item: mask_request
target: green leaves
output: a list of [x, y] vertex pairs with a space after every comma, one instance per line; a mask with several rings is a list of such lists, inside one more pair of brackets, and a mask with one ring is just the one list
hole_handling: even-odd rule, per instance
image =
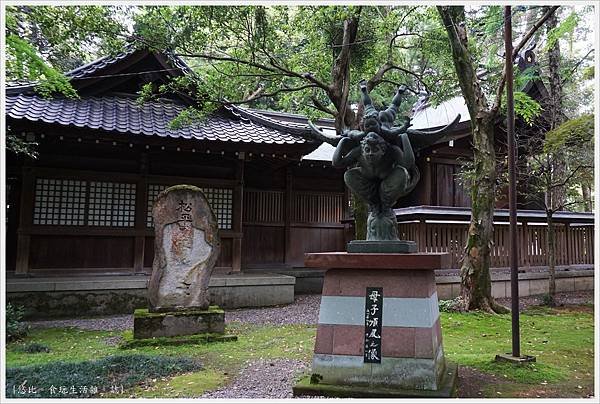
[[579, 17], [574, 11], [559, 25], [548, 32], [546, 44], [544, 48], [544, 52], [551, 48], [558, 40], [562, 38], [567, 34], [572, 34], [579, 21]]
[[77, 94], [65, 76], [55, 69], [47, 65], [45, 61], [41, 58], [31, 44], [15, 35], [8, 35], [6, 39], [7, 49], [7, 76], [12, 79], [31, 81], [36, 82], [36, 89], [38, 93], [47, 98], [55, 93], [59, 93], [69, 98], [78, 98]]
[[544, 146], [544, 151], [548, 153], [567, 147], [579, 146], [592, 140], [594, 135], [594, 114], [586, 114], [574, 119], [568, 120], [555, 129], [546, 134], [546, 140]]
[[521, 117], [528, 125], [532, 125], [535, 119], [541, 114], [542, 108], [540, 104], [524, 92], [518, 91], [514, 93], [514, 109], [516, 115]]

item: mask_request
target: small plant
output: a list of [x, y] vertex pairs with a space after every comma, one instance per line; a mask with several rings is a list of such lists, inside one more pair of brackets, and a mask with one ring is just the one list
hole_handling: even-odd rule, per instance
[[[148, 379], [156, 379], [189, 372], [203, 370], [200, 362], [194, 358], [184, 357], [137, 355], [108, 356], [102, 359], [79, 362], [57, 361], [40, 365], [6, 368], [6, 397], [21, 398], [49, 397], [54, 398], [74, 398], [91, 397], [103, 393], [109, 393], [116, 387], [129, 388]], [[75, 386], [76, 390], [54, 391], [52, 386]], [[22, 392], [20, 387], [35, 386], [37, 390]]]
[[317, 373], [312, 373], [310, 379], [310, 384], [319, 384], [323, 378], [322, 375], [321, 375]]
[[455, 298], [447, 300], [440, 300], [439, 303], [439, 310], [442, 312], [458, 312], [462, 311], [463, 307], [463, 302], [462, 298], [459, 296]]
[[28, 334], [29, 330], [29, 326], [22, 321], [25, 312], [24, 307], [20, 306], [16, 306], [10, 303], [7, 303], [6, 308], [6, 333], [7, 341], [12, 341], [20, 339], [24, 337]]
[[48, 353], [50, 352], [50, 348], [46, 345], [38, 343], [31, 343], [18, 347], [17, 351], [25, 353]]
[[545, 306], [551, 307], [555, 307], [556, 305], [556, 301], [553, 296], [547, 293], [548, 294], [543, 294], [541, 298], [542, 298], [542, 304]]

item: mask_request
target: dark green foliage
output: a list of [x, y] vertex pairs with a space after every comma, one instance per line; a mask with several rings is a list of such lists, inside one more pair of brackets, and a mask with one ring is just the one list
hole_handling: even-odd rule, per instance
[[11, 341], [23, 338], [28, 334], [29, 330], [29, 326], [25, 324], [22, 320], [24, 316], [24, 307], [20, 306], [15, 306], [10, 303], [6, 304], [6, 335], [7, 341]]
[[579, 146], [584, 143], [588, 142], [593, 139], [594, 133], [594, 114], [588, 114], [569, 120], [565, 122], [555, 129], [547, 133], [544, 148], [546, 152], [552, 152], [567, 147]]
[[[61, 361], [40, 365], [11, 368], [6, 369], [6, 396], [14, 398], [50, 397], [54, 398], [63, 397], [93, 397], [95, 387], [98, 393], [110, 392], [113, 385], [124, 389], [135, 385], [147, 379], [159, 378], [181, 373], [200, 370], [202, 366], [198, 361], [187, 357], [156, 356], [142, 355], [129, 355], [127, 356], [111, 356], [98, 360], [92, 360], [74, 363]], [[25, 387], [25, 394], [19, 394], [19, 386]], [[28, 386], [35, 387], [37, 391], [29, 393]], [[60, 392], [60, 386], [66, 387], [67, 391]], [[72, 385], [75, 391], [70, 390]], [[51, 385], [57, 390], [51, 389]]]
[[553, 296], [549, 294], [543, 294], [542, 297], [542, 302], [544, 306], [554, 307], [556, 304], [555, 300]]
[[17, 351], [25, 353], [49, 353], [50, 349], [47, 345], [38, 343], [31, 343], [17, 347]]

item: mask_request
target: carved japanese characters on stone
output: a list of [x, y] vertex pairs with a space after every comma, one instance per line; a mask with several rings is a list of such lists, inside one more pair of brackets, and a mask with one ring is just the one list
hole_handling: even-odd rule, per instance
[[154, 205], [153, 212], [155, 231], [155, 252], [152, 275], [148, 287], [150, 311], [159, 312], [187, 309], [205, 309], [209, 306], [208, 285], [213, 268], [219, 255], [220, 243], [216, 219], [204, 195], [199, 188], [188, 185], [178, 185], [166, 189], [158, 197]]

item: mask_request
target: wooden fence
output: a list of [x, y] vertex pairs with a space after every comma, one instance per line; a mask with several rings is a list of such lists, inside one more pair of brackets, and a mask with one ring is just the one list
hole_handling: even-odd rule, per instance
[[[400, 239], [416, 240], [420, 252], [449, 252], [452, 257], [452, 268], [459, 268], [462, 260], [468, 227], [469, 223], [452, 223], [419, 221], [399, 223], [399, 235]], [[555, 229], [556, 239], [557, 265], [594, 264], [594, 225], [573, 225], [566, 223], [557, 223]], [[548, 266], [547, 245], [547, 226], [542, 224], [525, 224], [518, 225], [519, 249], [519, 267]], [[494, 239], [492, 247], [492, 267], [509, 267], [509, 224], [494, 224]]]

